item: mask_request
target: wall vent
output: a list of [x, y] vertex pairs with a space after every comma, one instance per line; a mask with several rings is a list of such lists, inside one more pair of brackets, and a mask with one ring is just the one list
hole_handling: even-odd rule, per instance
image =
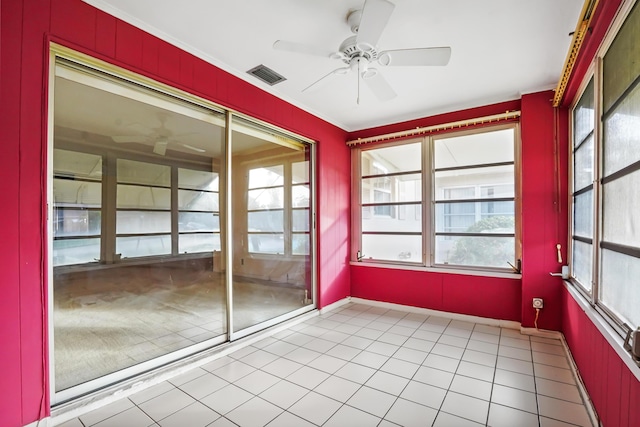
[[267, 67], [261, 64], [246, 72], [256, 77], [262, 81], [272, 86], [276, 84], [286, 80], [286, 78]]

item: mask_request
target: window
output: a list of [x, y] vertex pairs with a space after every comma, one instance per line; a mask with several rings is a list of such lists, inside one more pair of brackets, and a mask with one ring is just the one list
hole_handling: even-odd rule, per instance
[[636, 42], [640, 37], [640, 6], [636, 3], [604, 55], [595, 60], [603, 64], [590, 79], [572, 110], [573, 171], [572, 184], [573, 201], [571, 274], [573, 282], [617, 325], [627, 324], [634, 328], [640, 325], [640, 288], [637, 284], [637, 278], [640, 274], [640, 191], [640, 147], [639, 143], [640, 115], [640, 45]]
[[508, 125], [472, 132], [446, 134], [412, 141], [359, 148], [355, 150], [359, 169], [358, 178], [360, 215], [353, 215], [361, 233], [354, 233], [354, 246], [359, 249], [358, 259], [362, 261], [376, 261], [482, 269], [512, 270], [509, 264], [516, 264], [516, 240], [515, 143], [517, 134], [515, 125]]

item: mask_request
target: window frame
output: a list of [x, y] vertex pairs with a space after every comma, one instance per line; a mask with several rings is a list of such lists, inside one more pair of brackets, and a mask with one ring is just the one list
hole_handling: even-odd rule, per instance
[[[469, 129], [435, 133], [422, 136], [391, 141], [370, 143], [356, 146], [352, 149], [351, 159], [352, 173], [352, 239], [351, 262], [361, 265], [380, 266], [391, 268], [410, 269], [480, 275], [500, 277], [517, 277], [520, 273], [517, 266], [493, 267], [437, 263], [435, 261], [435, 223], [436, 219], [434, 151], [434, 141], [438, 139], [498, 131], [506, 129], [514, 129], [514, 157], [513, 161], [514, 177], [513, 183], [514, 189], [514, 262], [518, 265], [521, 258], [521, 220], [520, 148], [521, 142], [519, 121], [511, 120], [505, 123], [485, 126], [473, 126]], [[411, 173], [420, 173], [422, 181], [422, 199], [418, 204], [421, 214], [422, 262], [411, 262], [400, 260], [389, 260], [370, 258], [362, 250], [363, 227], [362, 222], [362, 208], [372, 204], [362, 202], [362, 179], [374, 177], [374, 175], [362, 175], [362, 153], [366, 151], [410, 144], [420, 142], [422, 151], [421, 168], [419, 172], [412, 171]], [[484, 200], [478, 199], [478, 207], [474, 209], [476, 215], [482, 217], [481, 204]], [[483, 184], [478, 186], [474, 191], [478, 194]], [[462, 186], [470, 187], [467, 183]]]

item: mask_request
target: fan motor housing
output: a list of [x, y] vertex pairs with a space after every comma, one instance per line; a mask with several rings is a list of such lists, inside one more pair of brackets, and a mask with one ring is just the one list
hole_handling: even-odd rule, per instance
[[343, 63], [350, 64], [351, 60], [356, 57], [361, 57], [365, 59], [370, 62], [377, 59], [378, 53], [375, 47], [369, 45], [361, 46], [356, 43], [356, 35], [350, 37], [343, 41], [338, 50], [345, 56], [342, 57]]

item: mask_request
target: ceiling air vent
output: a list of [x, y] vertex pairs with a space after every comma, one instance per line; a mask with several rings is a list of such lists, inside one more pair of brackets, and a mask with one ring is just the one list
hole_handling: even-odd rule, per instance
[[246, 72], [256, 77], [266, 83], [272, 86], [287, 79], [271, 69], [261, 64]]

